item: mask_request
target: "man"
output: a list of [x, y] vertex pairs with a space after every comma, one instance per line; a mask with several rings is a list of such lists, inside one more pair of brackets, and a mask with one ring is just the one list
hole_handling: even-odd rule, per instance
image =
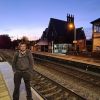
[[30, 74], [31, 76], [30, 71], [34, 70], [33, 69], [33, 61], [34, 63], [32, 53], [31, 54], [30, 50], [27, 49], [27, 44], [25, 42], [21, 42], [19, 45], [19, 51], [16, 52], [13, 58], [12, 69], [13, 67], [14, 75], [14, 86], [15, 84], [13, 95], [13, 100], [19, 100], [19, 96], [20, 92], [19, 90], [20, 90], [21, 79], [23, 78], [24, 82], [25, 82], [25, 86], [27, 95], [27, 100], [33, 100], [32, 97], [31, 89], [30, 85], [30, 81], [31, 77]]

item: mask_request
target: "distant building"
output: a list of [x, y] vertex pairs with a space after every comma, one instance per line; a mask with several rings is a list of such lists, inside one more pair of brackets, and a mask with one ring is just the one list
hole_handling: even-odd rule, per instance
[[87, 39], [86, 42], [86, 47], [88, 52], [92, 52], [92, 39]]
[[92, 40], [93, 44], [92, 51], [95, 52], [100, 51], [100, 18], [97, 19], [91, 22], [92, 26]]
[[[44, 46], [45, 45], [48, 52], [52, 52], [53, 49], [53, 52], [59, 52], [57, 53], [61, 52], [59, 53], [67, 52], [67, 51], [72, 49], [73, 45], [74, 37], [74, 31], [75, 27], [74, 22], [74, 16], [70, 15], [67, 15], [67, 21], [59, 20], [60, 19], [51, 18], [49, 24], [47, 29], [46, 27], [46, 29], [43, 33], [41, 37], [41, 40], [39, 40], [43, 42], [44, 40], [45, 42]], [[79, 46], [79, 50], [81, 51], [86, 48], [86, 38], [83, 28], [77, 28], [76, 31], [76, 36], [77, 44], [75, 45]], [[70, 28], [69, 27], [70, 24], [73, 24], [73, 28], [72, 29]]]

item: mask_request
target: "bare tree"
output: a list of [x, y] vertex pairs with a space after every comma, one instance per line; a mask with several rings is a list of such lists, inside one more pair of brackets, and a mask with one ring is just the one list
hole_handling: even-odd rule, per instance
[[9, 35], [0, 35], [0, 49], [10, 49], [11, 47], [11, 43], [12, 45], [11, 41], [11, 37], [10, 39]]

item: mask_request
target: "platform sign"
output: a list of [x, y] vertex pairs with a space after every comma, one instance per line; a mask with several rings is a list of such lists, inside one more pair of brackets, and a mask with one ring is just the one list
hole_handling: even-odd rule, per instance
[[76, 41], [75, 39], [73, 42], [74, 44], [78, 42]]

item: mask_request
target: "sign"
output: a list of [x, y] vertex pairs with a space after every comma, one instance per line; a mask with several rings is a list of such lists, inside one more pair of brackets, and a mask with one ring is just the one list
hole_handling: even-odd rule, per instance
[[76, 39], [75, 41], [74, 39], [73, 43], [77, 43]]

